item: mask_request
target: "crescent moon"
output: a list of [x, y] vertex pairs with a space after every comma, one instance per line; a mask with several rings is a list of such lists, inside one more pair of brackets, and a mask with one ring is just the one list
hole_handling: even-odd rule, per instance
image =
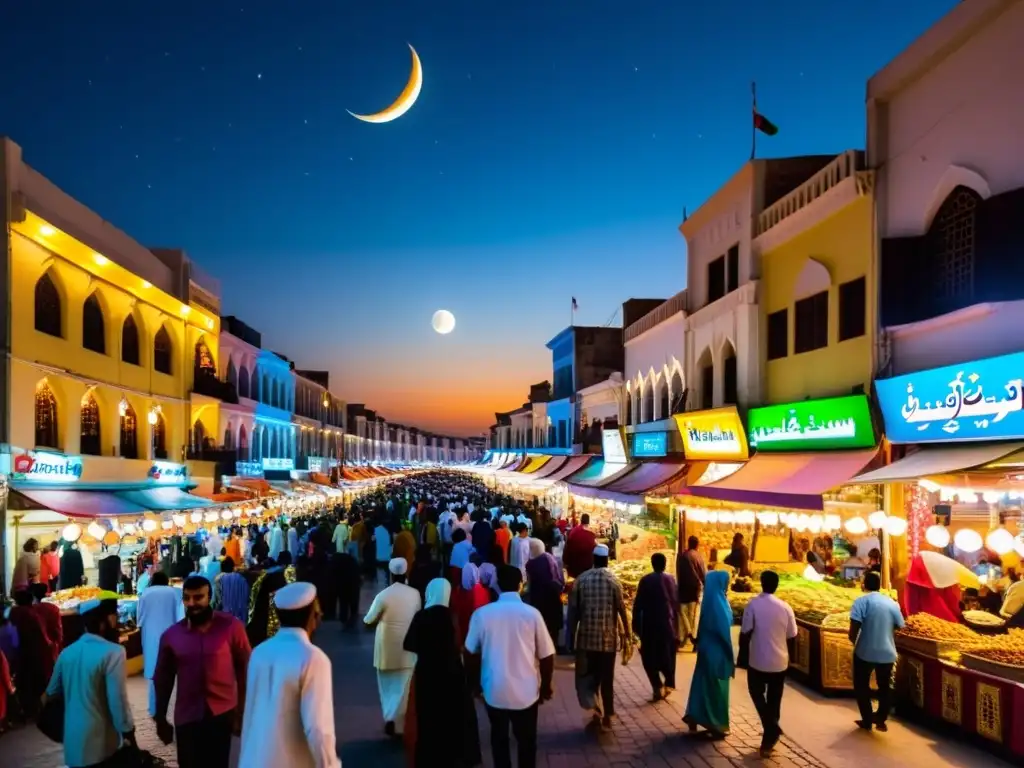
[[390, 122], [404, 115], [415, 103], [421, 91], [423, 83], [423, 73], [421, 63], [417, 53], [411, 44], [408, 44], [412, 58], [412, 67], [409, 79], [403, 90], [395, 101], [385, 109], [375, 113], [366, 115], [357, 114], [346, 109], [350, 115], [361, 121], [378, 124]]

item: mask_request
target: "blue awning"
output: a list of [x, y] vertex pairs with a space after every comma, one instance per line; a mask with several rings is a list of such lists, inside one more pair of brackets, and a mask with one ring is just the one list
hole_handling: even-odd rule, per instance
[[137, 515], [141, 516], [146, 508], [128, 499], [122, 498], [118, 494], [99, 491], [79, 490], [37, 490], [20, 487], [12, 490], [34, 503], [38, 508], [51, 510], [73, 518], [93, 518], [106, 516]]
[[212, 506], [215, 503], [208, 499], [188, 493], [173, 487], [117, 492], [115, 495], [150, 511], [171, 511]]

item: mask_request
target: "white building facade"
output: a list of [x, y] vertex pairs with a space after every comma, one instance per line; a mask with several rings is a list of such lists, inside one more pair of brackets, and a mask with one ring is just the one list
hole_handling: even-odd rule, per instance
[[[686, 291], [682, 291], [624, 329], [625, 381], [621, 383], [621, 406], [616, 402], [616, 416], [624, 426], [633, 425], [665, 419], [675, 413], [681, 413], [686, 407], [687, 376], [685, 368], [687, 332]], [[589, 424], [597, 417], [597, 411], [584, 402], [583, 409]], [[620, 394], [613, 389], [604, 388], [604, 396]]]

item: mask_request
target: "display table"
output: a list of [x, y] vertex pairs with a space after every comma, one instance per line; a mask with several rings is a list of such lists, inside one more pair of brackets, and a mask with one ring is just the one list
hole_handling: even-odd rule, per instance
[[[827, 696], [851, 695], [853, 691], [853, 648], [846, 631], [828, 629], [798, 618], [795, 651], [789, 667], [790, 677]], [[873, 677], [872, 689], [877, 690]]]
[[1024, 761], [1024, 684], [966, 668], [949, 660], [933, 657], [902, 647], [896, 676], [895, 699], [896, 714], [901, 717], [923, 723], [943, 732], [955, 731], [960, 737], [1017, 765]]

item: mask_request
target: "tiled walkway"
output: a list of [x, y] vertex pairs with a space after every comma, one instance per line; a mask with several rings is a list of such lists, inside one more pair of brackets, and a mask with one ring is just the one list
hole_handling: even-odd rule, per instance
[[[1005, 765], [987, 755], [931, 733], [892, 722], [889, 734], [866, 734], [854, 728], [855, 708], [851, 701], [821, 699], [796, 685], [787, 688], [783, 706], [783, 726], [787, 733], [772, 759], [764, 762], [757, 755], [761, 728], [746, 692], [745, 674], [738, 672], [731, 693], [731, 736], [718, 743], [689, 736], [681, 718], [694, 658], [691, 653], [679, 656], [678, 681], [681, 687], [667, 702], [649, 704], [650, 691], [638, 659], [616, 670], [616, 707], [619, 719], [610, 735], [584, 730], [585, 719], [575, 700], [571, 662], [560, 658], [555, 677], [556, 696], [540, 710], [538, 765], [542, 768], [602, 767], [744, 768], [750, 766], [821, 768], [967, 768]], [[372, 662], [373, 632], [343, 632], [337, 624], [324, 624], [316, 640], [332, 658], [339, 753], [345, 768], [405, 768], [402, 747], [384, 738]], [[0, 737], [0, 764], [5, 768], [56, 768], [63, 765], [60, 746], [47, 741], [35, 728], [24, 728]], [[128, 684], [141, 745], [174, 765], [174, 748], [160, 745], [146, 712], [146, 681], [133, 677]], [[486, 715], [480, 706], [479, 719], [486, 766], [491, 766]], [[364, 608], [373, 594], [369, 586], [364, 596]]]

